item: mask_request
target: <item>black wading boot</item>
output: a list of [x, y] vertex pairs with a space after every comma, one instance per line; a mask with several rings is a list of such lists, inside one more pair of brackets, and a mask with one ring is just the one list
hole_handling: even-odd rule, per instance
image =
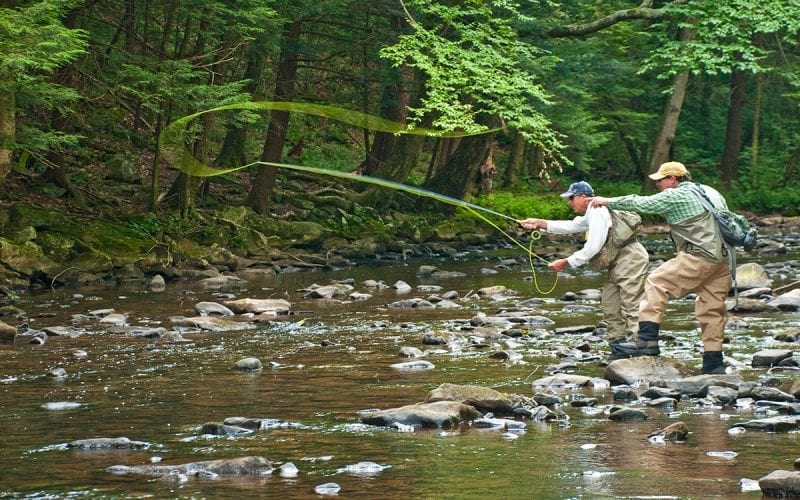
[[660, 324], [648, 321], [639, 321], [638, 339], [636, 343], [640, 356], [659, 356], [660, 354], [658, 336], [659, 338]]
[[702, 374], [725, 374], [725, 366], [723, 362], [723, 356], [721, 351], [708, 351], [703, 353]]
[[625, 338], [619, 338], [610, 342], [611, 354], [609, 358], [610, 361], [635, 357], [640, 356], [638, 349], [637, 344], [629, 341]]

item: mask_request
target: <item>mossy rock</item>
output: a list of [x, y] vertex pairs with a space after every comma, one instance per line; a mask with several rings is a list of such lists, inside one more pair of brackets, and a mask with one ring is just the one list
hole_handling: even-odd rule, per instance
[[262, 233], [272, 246], [281, 248], [289, 246], [302, 246], [312, 248], [320, 248], [324, 240], [331, 232], [317, 223], [302, 221], [285, 221], [269, 217], [260, 216], [246, 207], [231, 207], [220, 213], [220, 219], [231, 224], [238, 230], [245, 228]]
[[45, 255], [57, 262], [62, 262], [68, 260], [72, 254], [75, 245], [75, 241], [57, 233], [50, 232], [40, 234], [36, 237], [36, 241], [39, 245]]
[[45, 256], [39, 246], [32, 242], [27, 242], [20, 245], [16, 245], [8, 240], [0, 238], [0, 262], [8, 269], [19, 273], [25, 276], [31, 276], [38, 272], [49, 275], [60, 267], [60, 266]]

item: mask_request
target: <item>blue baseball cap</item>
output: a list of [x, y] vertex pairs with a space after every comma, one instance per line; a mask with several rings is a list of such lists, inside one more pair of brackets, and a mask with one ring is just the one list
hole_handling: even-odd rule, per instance
[[594, 192], [590, 184], [584, 181], [580, 181], [570, 185], [567, 191], [561, 194], [560, 197], [565, 199], [570, 198], [576, 195], [594, 196]]

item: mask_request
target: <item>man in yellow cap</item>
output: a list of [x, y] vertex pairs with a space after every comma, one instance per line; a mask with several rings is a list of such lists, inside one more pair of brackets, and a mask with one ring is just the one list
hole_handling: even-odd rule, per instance
[[[576, 267], [587, 264], [595, 271], [607, 270], [607, 279], [602, 289], [601, 304], [608, 331], [607, 339], [611, 350], [610, 360], [627, 358], [637, 355], [637, 350], [630, 347], [638, 326], [638, 308], [642, 299], [649, 260], [648, 252], [636, 237], [636, 231], [642, 219], [632, 212], [620, 212], [590, 205], [595, 193], [589, 183], [582, 181], [571, 184], [560, 197], [567, 200], [571, 207], [579, 216], [571, 220], [550, 220], [531, 218], [520, 221], [520, 225], [527, 230], [543, 229], [555, 234], [588, 233], [583, 247], [568, 257], [553, 261], [548, 267], [558, 272], [567, 267]], [[628, 345], [627, 349], [619, 348]]]
[[[593, 206], [606, 206], [613, 209], [662, 215], [670, 225], [670, 234], [677, 252], [675, 257], [665, 262], [652, 272], [646, 281], [644, 298], [639, 308], [639, 321], [638, 338], [635, 346], [639, 355], [659, 356], [660, 352], [658, 340], [661, 321], [670, 299], [677, 299], [691, 292], [696, 293], [695, 313], [700, 326], [704, 349], [702, 371], [708, 374], [725, 373], [722, 351], [726, 310], [725, 301], [731, 286], [731, 274], [727, 258], [727, 251], [714, 216], [704, 207], [695, 191], [695, 186], [687, 169], [681, 162], [670, 161], [661, 165], [658, 171], [650, 175], [660, 192], [650, 196], [631, 195], [613, 198], [594, 197]], [[716, 208], [728, 208], [721, 194], [709, 186], [700, 185]]]

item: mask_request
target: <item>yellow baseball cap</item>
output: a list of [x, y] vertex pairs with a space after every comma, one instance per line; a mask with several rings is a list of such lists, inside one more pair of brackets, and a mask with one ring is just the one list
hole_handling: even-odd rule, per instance
[[684, 164], [674, 161], [662, 163], [657, 172], [649, 175], [649, 178], [657, 181], [664, 178], [673, 176], [677, 177], [688, 176], [689, 173]]

